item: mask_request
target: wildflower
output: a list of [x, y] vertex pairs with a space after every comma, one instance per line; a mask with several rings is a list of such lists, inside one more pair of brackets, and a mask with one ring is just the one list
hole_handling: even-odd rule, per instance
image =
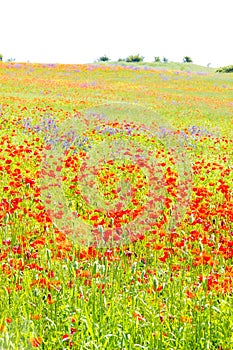
[[42, 342], [43, 341], [41, 337], [37, 337], [29, 339], [29, 342], [32, 347], [39, 347]]
[[51, 295], [49, 292], [47, 300], [48, 304], [52, 304], [55, 303], [55, 300], [53, 300]]
[[38, 320], [43, 317], [42, 316], [41, 314], [36, 314], [38, 315], [32, 315], [30, 316], [31, 320]]
[[146, 321], [145, 317], [138, 312], [137, 311], [133, 313], [133, 317], [138, 320], [141, 321]]
[[69, 339], [69, 335], [68, 334], [64, 334], [62, 337], [63, 342], [64, 341], [68, 341]]

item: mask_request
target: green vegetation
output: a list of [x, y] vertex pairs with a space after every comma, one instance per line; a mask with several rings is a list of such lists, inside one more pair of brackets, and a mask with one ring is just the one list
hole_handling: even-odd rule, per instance
[[192, 63], [192, 61], [191, 57], [187, 56], [184, 56], [183, 61], [183, 62], [188, 63]]
[[144, 58], [138, 54], [136, 55], [131, 55], [126, 58], [126, 62], [142, 62]]
[[[203, 66], [192, 63], [177, 62], [173, 62], [171, 61], [166, 63], [162, 62], [130, 62], [131, 67], [132, 66], [139, 67], [152, 67], [163, 70], [165, 69], [168, 70], [175, 70], [179, 71], [190, 72], [209, 73], [214, 73], [216, 72], [216, 68], [208, 67]], [[107, 62], [103, 62], [100, 64], [105, 64], [111, 66], [111, 65], [128, 66], [129, 64], [130, 63], [122, 59], [122, 60]]]
[[155, 56], [157, 57], [154, 57], [154, 62], [161, 62], [161, 60], [159, 56]]
[[105, 62], [110, 60], [110, 58], [105, 55], [103, 56], [102, 56], [97, 60], [100, 62]]
[[222, 67], [217, 69], [216, 72], [223, 73], [232, 73], [233, 71], [233, 65], [229, 65], [229, 66]]

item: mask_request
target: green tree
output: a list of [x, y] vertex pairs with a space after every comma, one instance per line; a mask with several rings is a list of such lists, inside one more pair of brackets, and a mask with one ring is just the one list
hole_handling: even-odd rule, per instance
[[159, 56], [155, 56], [157, 57], [154, 57], [154, 62], [161, 62], [161, 60]]
[[105, 55], [103, 56], [102, 56], [97, 60], [100, 62], [105, 62], [110, 60], [110, 58]]
[[183, 62], [188, 63], [192, 63], [193, 62], [191, 58], [192, 57], [186, 56], [184, 56], [183, 61]]
[[126, 62], [142, 62], [144, 58], [145, 57], [139, 56], [139, 54], [135, 55], [131, 55], [126, 58]]
[[4, 60], [3, 59], [3, 55], [1, 53], [0, 55], [0, 61]]

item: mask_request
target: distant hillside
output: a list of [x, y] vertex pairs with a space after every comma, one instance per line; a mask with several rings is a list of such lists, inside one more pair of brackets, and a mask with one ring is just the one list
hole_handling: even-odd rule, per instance
[[160, 69], [173, 70], [185, 71], [213, 73], [216, 72], [216, 68], [209, 67], [198, 65], [191, 63], [167, 62], [169, 63], [157, 62], [130, 62], [130, 63], [125, 61], [115, 62], [107, 61], [109, 62], [102, 62], [99, 64], [108, 65], [131, 66], [143, 66], [152, 67]]

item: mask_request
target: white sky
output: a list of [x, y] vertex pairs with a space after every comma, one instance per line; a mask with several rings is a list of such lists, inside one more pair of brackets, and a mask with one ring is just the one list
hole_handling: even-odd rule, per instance
[[137, 53], [145, 57], [144, 61], [153, 61], [155, 56], [166, 57], [171, 61], [181, 62], [185, 55], [190, 56], [195, 63], [205, 65], [209, 63], [214, 67], [233, 64], [233, 47], [232, 43], [233, 27], [233, 0], [126, 0], [8, 0], [0, 0], [0, 52], [3, 56], [3, 60], [14, 58], [19, 62], [25, 61], [49, 63], [91, 63], [105, 54], [113, 60]]

